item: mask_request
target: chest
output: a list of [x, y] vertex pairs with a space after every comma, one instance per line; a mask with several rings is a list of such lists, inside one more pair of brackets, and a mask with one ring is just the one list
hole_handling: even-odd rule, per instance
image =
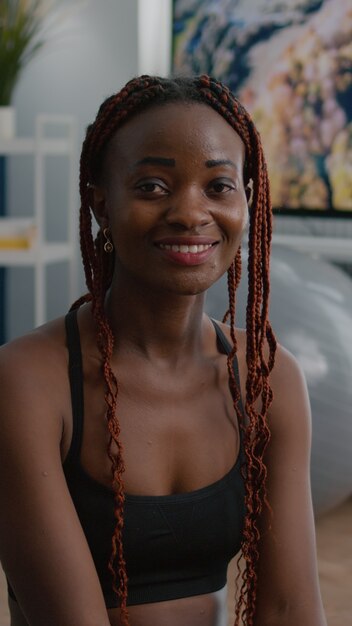
[[[238, 454], [239, 446], [238, 425], [228, 384], [226, 358], [220, 358], [215, 362], [203, 363], [201, 367], [190, 369], [186, 372], [178, 371], [173, 372], [159, 371], [157, 376], [154, 371], [123, 368], [118, 372], [118, 389], [116, 415], [118, 421], [125, 465], [124, 481], [126, 493], [157, 495], [191, 491], [212, 483], [227, 473], [234, 464]], [[100, 482], [111, 485], [111, 467], [107, 452], [109, 437], [105, 416], [106, 406], [104, 399], [105, 387], [101, 374], [89, 368], [85, 373], [84, 390], [84, 420], [81, 462], [88, 473]]]

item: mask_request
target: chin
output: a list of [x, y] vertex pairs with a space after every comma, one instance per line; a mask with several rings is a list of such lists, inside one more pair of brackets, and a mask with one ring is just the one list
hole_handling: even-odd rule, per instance
[[188, 276], [178, 280], [174, 280], [166, 285], [164, 287], [166, 291], [175, 295], [186, 296], [194, 296], [203, 294], [216, 282], [218, 281], [225, 272], [223, 272], [219, 275], [217, 274], [213, 277], [209, 275], [205, 276], [198, 277], [194, 276], [192, 277]]

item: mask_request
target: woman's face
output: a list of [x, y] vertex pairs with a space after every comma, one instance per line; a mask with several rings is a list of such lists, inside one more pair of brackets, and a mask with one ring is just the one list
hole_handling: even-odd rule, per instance
[[115, 250], [115, 268], [114, 279], [125, 276], [151, 288], [179, 294], [196, 294], [204, 291], [228, 269], [237, 251], [247, 220], [248, 209], [242, 174], [244, 162], [244, 145], [238, 135], [222, 117], [207, 105], [197, 104], [170, 103], [152, 108], [134, 117], [118, 130], [109, 145], [105, 166], [104, 184], [95, 190], [94, 204], [102, 228], [109, 227]]

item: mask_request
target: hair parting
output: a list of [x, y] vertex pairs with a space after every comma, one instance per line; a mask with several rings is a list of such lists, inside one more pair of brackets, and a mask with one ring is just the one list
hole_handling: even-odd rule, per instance
[[[92, 214], [89, 204], [90, 192], [89, 187], [99, 182], [104, 173], [105, 160], [110, 141], [118, 129], [131, 117], [153, 106], [162, 106], [170, 102], [200, 103], [211, 107], [220, 114], [239, 135], [245, 147], [244, 183], [252, 182], [252, 195], [248, 247], [248, 294], [246, 314], [246, 358], [248, 373], [246, 384], [245, 414], [241, 411], [239, 402], [241, 395], [233, 370], [233, 359], [237, 349], [235, 326], [236, 291], [241, 277], [241, 250], [239, 249], [228, 271], [229, 306], [224, 321], [228, 319], [233, 346], [228, 358], [228, 371], [234, 405], [244, 443], [245, 465], [242, 469], [245, 480], [245, 503], [246, 511], [240, 559], [244, 561], [243, 572], [239, 567], [237, 579], [241, 578], [235, 612], [235, 626], [240, 626], [241, 620], [248, 626], [253, 626], [257, 591], [257, 573], [260, 534], [257, 521], [263, 506], [267, 505], [266, 484], [267, 470], [263, 459], [270, 437], [267, 419], [268, 409], [272, 400], [272, 393], [268, 379], [274, 364], [276, 343], [268, 318], [269, 308], [269, 265], [272, 222], [268, 175], [259, 135], [247, 112], [226, 86], [206, 75], [196, 77], [168, 79], [144, 76], [132, 80], [118, 93], [110, 97], [101, 105], [94, 123], [88, 127], [82, 150], [80, 164], [80, 241], [88, 294], [76, 301], [72, 308], [80, 306], [84, 302], [90, 301], [95, 322], [105, 384], [106, 417], [109, 434], [108, 456], [111, 462], [112, 480], [115, 497], [115, 528], [112, 540], [112, 551], [109, 567], [113, 577], [113, 586], [118, 598], [123, 626], [128, 626], [127, 595], [128, 579], [123, 551], [122, 533], [124, 521], [123, 448], [121, 444], [117, 405], [118, 401], [118, 383], [111, 366], [114, 337], [104, 310], [105, 295], [111, 284], [114, 254], [104, 255], [102, 233], [100, 229], [94, 240], [92, 232]], [[261, 410], [256, 409], [257, 399], [261, 399]], [[269, 349], [269, 357], [265, 357], [266, 345]]]

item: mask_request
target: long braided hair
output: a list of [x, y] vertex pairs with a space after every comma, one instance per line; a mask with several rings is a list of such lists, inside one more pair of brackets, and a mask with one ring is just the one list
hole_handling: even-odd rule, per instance
[[[103, 171], [107, 146], [114, 134], [127, 119], [149, 108], [173, 102], [196, 102], [205, 104], [216, 110], [239, 135], [245, 146], [244, 180], [246, 184], [251, 180], [252, 186], [248, 249], [248, 294], [246, 318], [246, 357], [248, 372], [246, 387], [245, 416], [239, 407], [240, 393], [233, 371], [233, 359], [237, 349], [235, 330], [235, 297], [241, 274], [241, 250], [239, 249], [228, 271], [229, 306], [224, 318], [229, 320], [233, 346], [228, 358], [229, 377], [235, 408], [244, 439], [245, 463], [243, 470], [246, 490], [245, 497], [246, 512], [240, 560], [244, 559], [244, 569], [238, 576], [242, 576], [235, 611], [235, 626], [240, 624], [241, 618], [246, 626], [253, 626], [257, 591], [257, 570], [260, 534], [257, 522], [264, 505], [268, 505], [265, 486], [267, 472], [263, 459], [270, 437], [266, 416], [273, 396], [267, 379], [274, 364], [276, 343], [268, 318], [269, 284], [269, 262], [272, 227], [271, 205], [267, 170], [259, 135], [249, 115], [225, 85], [207, 76], [168, 79], [143, 75], [130, 81], [119, 93], [110, 97], [101, 105], [94, 123], [88, 127], [82, 150], [80, 164], [80, 243], [88, 293], [73, 304], [73, 309], [90, 300], [97, 331], [97, 341], [102, 359], [102, 367], [105, 384], [106, 417], [109, 434], [108, 454], [111, 461], [113, 487], [115, 495], [115, 523], [109, 567], [113, 578], [113, 587], [117, 595], [123, 626], [129, 626], [127, 606], [127, 576], [122, 541], [124, 517], [123, 454], [117, 410], [118, 382], [110, 365], [114, 343], [114, 338], [104, 310], [105, 295], [111, 283], [113, 267], [113, 254], [103, 254], [104, 237], [100, 229], [95, 238], [92, 232], [92, 215], [89, 203], [89, 186], [98, 182]], [[255, 408], [257, 398], [262, 398], [260, 411]], [[265, 357], [264, 349], [267, 344], [270, 356]]]

